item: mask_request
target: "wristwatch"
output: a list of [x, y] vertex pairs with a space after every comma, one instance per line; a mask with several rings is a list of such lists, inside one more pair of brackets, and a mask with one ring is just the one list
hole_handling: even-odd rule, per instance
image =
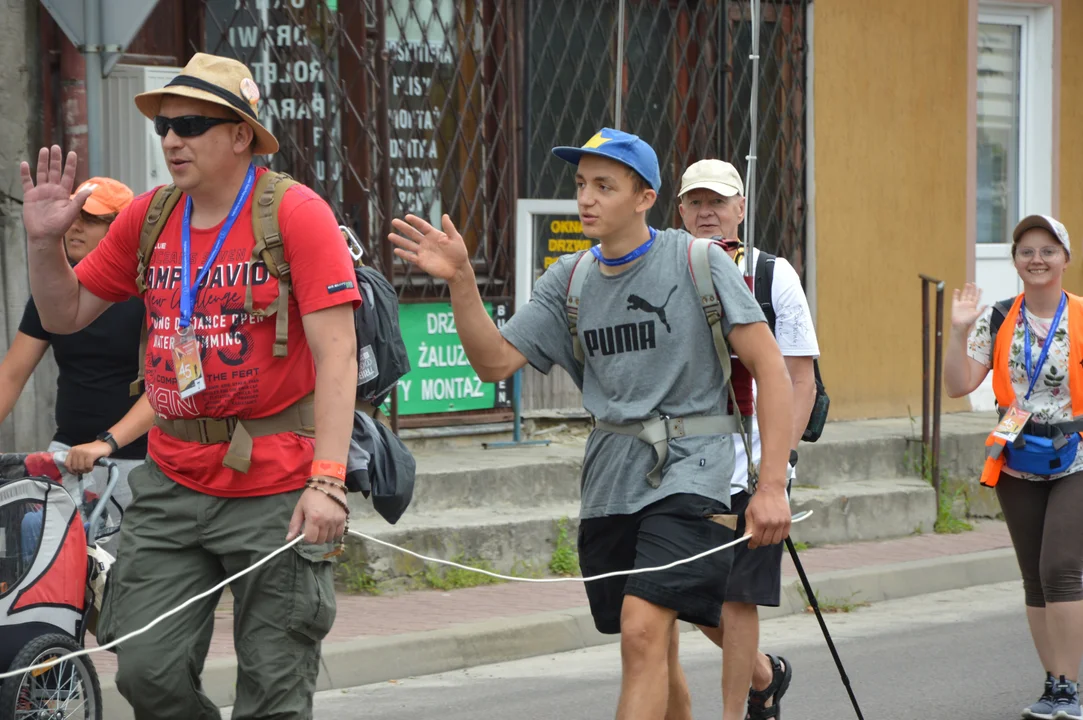
[[791, 449], [789, 456], [789, 463], [791, 467], [796, 467], [798, 460], [798, 454], [796, 449]]
[[104, 431], [95, 438], [99, 441], [106, 442], [112, 448], [112, 452], [116, 452], [119, 451], [119, 445], [109, 431]]

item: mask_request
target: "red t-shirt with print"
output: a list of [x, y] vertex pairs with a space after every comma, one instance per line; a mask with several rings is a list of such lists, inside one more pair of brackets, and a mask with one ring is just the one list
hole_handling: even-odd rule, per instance
[[[292, 290], [289, 302], [288, 352], [285, 358], [273, 357], [276, 315], [260, 319], [244, 312], [245, 292], [251, 285], [254, 309], [270, 307], [278, 298], [278, 284], [261, 261], [252, 263], [254, 238], [251, 197], [238, 216], [194, 302], [192, 327], [200, 343], [206, 390], [181, 400], [173, 367], [172, 344], [177, 332], [180, 304], [182, 199], [166, 222], [147, 267], [145, 300], [149, 333], [145, 369], [147, 398], [157, 414], [165, 418], [257, 418], [276, 414], [315, 390], [314, 361], [303, 331], [301, 316], [340, 304], [360, 302], [353, 263], [329, 205], [307, 187], [298, 184], [286, 191], [278, 212], [285, 257], [291, 268]], [[314, 440], [290, 432], [254, 439], [249, 473], [240, 473], [222, 465], [229, 443], [203, 445], [176, 440], [153, 427], [149, 436], [149, 454], [169, 477], [191, 489], [221, 497], [254, 497], [303, 488], [314, 455]], [[140, 195], [113, 223], [107, 236], [75, 269], [80, 282], [95, 296], [117, 303], [137, 294], [136, 278], [141, 228], [154, 193]], [[192, 281], [207, 259], [222, 224], [208, 229], [190, 228]]]

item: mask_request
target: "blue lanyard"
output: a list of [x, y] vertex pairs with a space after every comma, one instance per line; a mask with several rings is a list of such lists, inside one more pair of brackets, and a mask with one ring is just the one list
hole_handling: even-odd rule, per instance
[[190, 196], [186, 197], [181, 232], [182, 253], [181, 262], [181, 290], [179, 328], [188, 328], [191, 321], [196, 295], [214, 263], [252, 188], [255, 178], [255, 165], [250, 165], [243, 184], [220, 231], [209, 255], [194, 284], [195, 292], [191, 283], [190, 264], [190, 221], [192, 209], [192, 200]]
[[603, 257], [600, 245], [596, 245], [591, 248], [591, 252], [598, 261], [607, 266], [617, 266], [629, 263], [643, 255], [651, 249], [656, 238], [657, 232], [654, 228], [649, 228], [650, 237], [648, 241], [641, 245], [631, 252], [619, 258], [611, 259]]
[[1025, 300], [1021, 302], [1020, 310], [1024, 324], [1024, 357], [1029, 386], [1025, 398], [1029, 400], [1032, 392], [1045, 361], [1060, 323], [1067, 300], [1067, 295], [1062, 293], [1061, 299], [1051, 324], [1050, 330], [1038, 359], [1037, 367], [1032, 368], [1031, 345], [1029, 323], [1026, 317]]

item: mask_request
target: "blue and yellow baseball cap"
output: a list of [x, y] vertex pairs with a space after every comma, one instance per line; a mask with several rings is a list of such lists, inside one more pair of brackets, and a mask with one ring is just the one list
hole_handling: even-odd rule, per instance
[[626, 165], [642, 176], [656, 192], [661, 188], [661, 178], [659, 164], [656, 153], [651, 146], [636, 135], [609, 128], [603, 128], [581, 147], [561, 146], [553, 148], [552, 152], [555, 156], [577, 166], [582, 155], [595, 155], [612, 159]]

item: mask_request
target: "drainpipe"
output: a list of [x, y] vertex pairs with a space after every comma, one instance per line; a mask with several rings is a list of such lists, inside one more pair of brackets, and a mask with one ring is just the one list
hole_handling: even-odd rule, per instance
[[89, 156], [86, 93], [86, 68], [84, 58], [64, 33], [59, 33], [61, 53], [60, 64], [60, 122], [63, 132], [62, 150], [76, 152], [79, 159], [76, 178], [76, 186], [89, 177]]

